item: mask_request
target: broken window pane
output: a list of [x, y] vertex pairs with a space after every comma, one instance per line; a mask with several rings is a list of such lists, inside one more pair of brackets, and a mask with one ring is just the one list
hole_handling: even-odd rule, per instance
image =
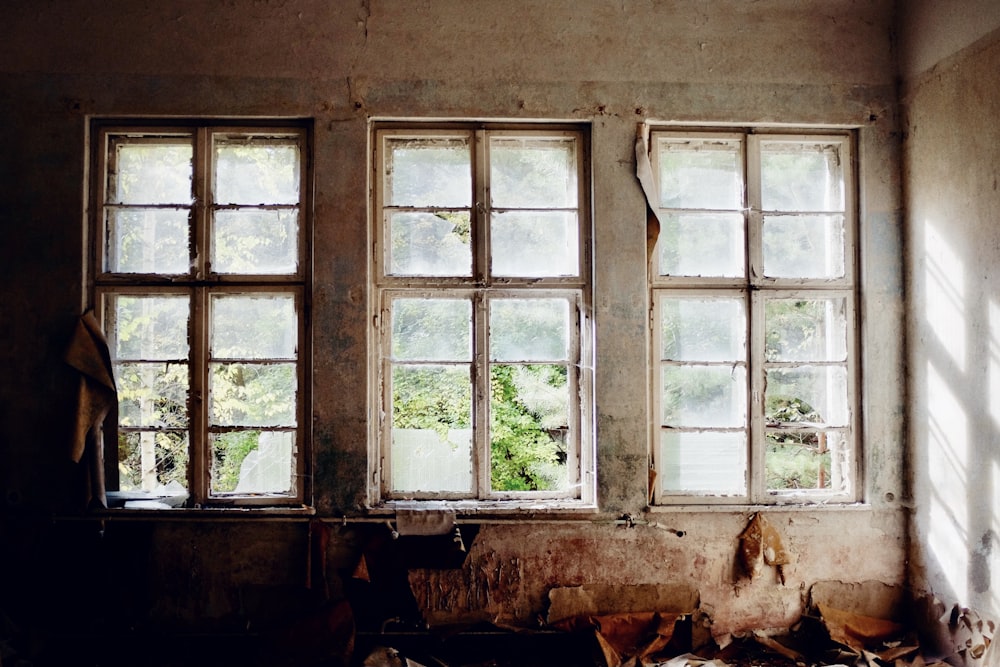
[[742, 213], [726, 213], [666, 212], [661, 214], [662, 225], [659, 234], [659, 274], [666, 276], [740, 277], [745, 275], [744, 217]]
[[123, 137], [113, 140], [114, 170], [109, 172], [107, 202], [118, 204], [178, 204], [187, 205], [193, 201], [192, 184], [192, 169], [193, 149], [190, 142], [165, 139], [140, 140]]
[[844, 215], [765, 215], [763, 219], [763, 250], [764, 274], [768, 277], [827, 279], [842, 278], [845, 272], [845, 258]]
[[560, 361], [567, 359], [569, 346], [569, 302], [564, 299], [492, 299], [490, 303], [490, 359], [498, 361]]
[[188, 488], [187, 471], [188, 449], [187, 431], [135, 431], [123, 429], [119, 431], [118, 446], [119, 491], [141, 491], [153, 492], [171, 482], [175, 482], [184, 488]]
[[569, 389], [567, 367], [562, 365], [509, 365], [493, 364], [490, 371], [490, 432], [491, 486], [494, 491], [543, 491], [564, 489], [568, 484], [566, 439], [569, 432]]
[[453, 365], [397, 365], [392, 369], [392, 436], [390, 454], [392, 465], [392, 487], [393, 491], [454, 492], [469, 492], [472, 488], [472, 388], [469, 364]]
[[295, 363], [211, 363], [210, 369], [209, 387], [210, 391], [209, 410], [210, 424], [214, 426], [293, 426], [297, 424], [296, 411], [297, 377]]
[[393, 275], [462, 276], [470, 276], [472, 268], [471, 225], [469, 211], [402, 212], [395, 211], [388, 213], [386, 221], [389, 239], [389, 249], [388, 274]]
[[124, 427], [153, 427], [186, 428], [188, 424], [188, 367], [186, 363], [142, 362], [124, 362], [115, 365], [116, 383], [119, 395], [119, 424]]
[[578, 200], [577, 193], [577, 177], [576, 140], [569, 138], [563, 139], [516, 138], [497, 136], [490, 139], [490, 190], [492, 207], [504, 209], [513, 208], [576, 208]]
[[679, 297], [675, 298], [663, 298], [659, 300], [662, 326], [661, 341], [661, 358], [666, 360], [715, 362], [722, 361], [742, 361], [746, 354], [746, 321], [744, 300], [740, 298], [709, 298]]
[[388, 138], [386, 142], [385, 171], [386, 205], [394, 206], [470, 208], [472, 203], [471, 159], [468, 139], [462, 138]]
[[769, 361], [792, 362], [827, 361], [845, 361], [847, 356], [847, 324], [846, 301], [843, 297], [806, 299], [798, 298], [787, 299], [770, 298], [765, 301], [765, 358]]
[[658, 151], [660, 202], [661, 208], [680, 209], [742, 210], [743, 204], [742, 143], [738, 140], [707, 139], [703, 140], [660, 138], [656, 145]]
[[844, 365], [828, 366], [813, 366], [771, 368], [766, 371], [765, 407], [765, 419], [769, 424], [806, 422], [819, 425], [844, 426], [848, 425], [849, 413], [847, 399], [847, 373]]
[[212, 252], [212, 270], [217, 273], [228, 274], [287, 274], [296, 273], [298, 266], [298, 209], [282, 210], [246, 209], [216, 211], [214, 218]]
[[769, 430], [766, 436], [765, 469], [767, 490], [818, 489], [840, 491], [846, 490], [849, 474], [847, 464], [849, 457], [845, 435], [842, 431], [787, 430], [781, 431]]
[[215, 204], [236, 204], [247, 205], [278, 204], [294, 205], [299, 203], [300, 165], [299, 145], [295, 139], [269, 139], [223, 138], [217, 137], [215, 146], [214, 199]]
[[695, 432], [662, 430], [660, 438], [660, 482], [662, 491], [666, 493], [709, 493], [721, 495], [746, 495], [746, 435], [742, 432], [707, 431]]
[[227, 493], [251, 494], [256, 493], [288, 494], [294, 491], [294, 471], [295, 453], [294, 432], [285, 431], [239, 430], [212, 435], [212, 453], [211, 490], [212, 494]]
[[774, 141], [762, 140], [760, 144], [761, 158], [761, 197], [763, 211], [843, 211], [845, 206], [843, 175], [839, 143]]

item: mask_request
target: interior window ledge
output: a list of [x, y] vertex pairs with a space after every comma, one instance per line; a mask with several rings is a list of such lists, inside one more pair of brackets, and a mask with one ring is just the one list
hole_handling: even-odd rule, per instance
[[664, 504], [647, 507], [646, 512], [650, 514], [683, 513], [742, 513], [765, 512], [823, 512], [856, 511], [869, 511], [876, 508], [869, 502], [816, 502], [814, 503], [732, 504]]
[[264, 507], [245, 506], [241, 507], [225, 506], [161, 508], [122, 508], [94, 509], [78, 515], [57, 515], [54, 520], [61, 521], [83, 520], [88, 521], [94, 520], [109, 521], [121, 520], [208, 521], [290, 521], [311, 520], [316, 514], [315, 507], [301, 505], [300, 506]]
[[556, 500], [510, 501], [435, 500], [389, 500], [377, 506], [371, 507], [363, 514], [347, 517], [347, 521], [391, 520], [399, 510], [455, 512], [456, 522], [481, 523], [494, 521], [515, 523], [536, 520], [551, 522], [571, 520], [594, 521], [610, 520], [614, 516], [600, 511], [596, 505], [578, 501]]

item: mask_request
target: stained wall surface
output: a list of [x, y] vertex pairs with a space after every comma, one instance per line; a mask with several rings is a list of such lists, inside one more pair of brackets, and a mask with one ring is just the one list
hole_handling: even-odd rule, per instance
[[[800, 615], [808, 586], [819, 580], [903, 582], [907, 540], [903, 479], [903, 308], [895, 67], [891, 38], [892, 2], [844, 0], [787, 1], [515, 0], [494, 3], [459, 0], [302, 0], [211, 3], [181, 0], [154, 3], [14, 0], [0, 9], [0, 214], [3, 223], [0, 348], [5, 376], [0, 388], [0, 475], [7, 540], [1, 578], [11, 578], [11, 605], [41, 615], [34, 589], [59, 597], [79, 629], [116, 623], [185, 629], [245, 627], [251, 593], [273, 595], [305, 583], [309, 550], [306, 524], [266, 521], [107, 521], [101, 538], [90, 523], [48, 520], [71, 512], [78, 471], [65, 458], [74, 381], [60, 354], [89, 295], [85, 282], [88, 121], [92, 116], [303, 117], [314, 119], [315, 208], [313, 314], [313, 492], [320, 517], [366, 517], [368, 445], [368, 151], [371, 118], [558, 119], [590, 123], [592, 148], [598, 491], [598, 511], [569, 523], [509, 519], [481, 526], [462, 569], [413, 574], [421, 610], [452, 620], [488, 618], [529, 625], [543, 612], [548, 589], [597, 581], [613, 584], [692, 583], [720, 635], [746, 628], [785, 627]], [[645, 512], [649, 436], [645, 202], [635, 178], [633, 145], [637, 124], [648, 121], [751, 125], [777, 123], [858, 128], [865, 503], [767, 513], [793, 555], [782, 584], [774, 573], [748, 583], [734, 569], [737, 539], [754, 508]], [[359, 540], [355, 523], [335, 528], [329, 550], [329, 569], [350, 563]], [[92, 577], [57, 567], [66, 551], [94, 567]], [[682, 533], [649, 526], [611, 523], [625, 513]], [[103, 613], [92, 613], [94, 596], [103, 601]]]
[[905, 112], [904, 168], [906, 213], [910, 411], [909, 434], [914, 506], [912, 580], [914, 587], [932, 592], [945, 611], [958, 602], [995, 619], [1000, 611], [1000, 518], [996, 512], [1000, 495], [1000, 279], [995, 268], [1000, 260], [1000, 195], [997, 190], [1000, 135], [996, 120], [1000, 108], [994, 83], [1000, 63], [1000, 34], [995, 30], [943, 58], [905, 82], [902, 101]]

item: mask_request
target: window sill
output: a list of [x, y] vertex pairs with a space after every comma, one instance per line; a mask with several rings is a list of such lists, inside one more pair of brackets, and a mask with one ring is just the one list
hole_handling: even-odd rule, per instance
[[454, 512], [457, 522], [480, 523], [494, 521], [508, 521], [512, 522], [536, 520], [552, 521], [569, 520], [580, 520], [591, 521], [608, 519], [594, 504], [562, 499], [552, 500], [508, 501], [448, 500], [387, 500], [375, 507], [369, 509], [368, 517], [379, 519], [391, 519], [398, 510], [417, 511], [435, 511]]
[[189, 508], [115, 508], [91, 510], [79, 515], [65, 515], [57, 517], [57, 520], [95, 520], [110, 521], [125, 520], [158, 521], [300, 521], [312, 519], [316, 514], [316, 509], [310, 506], [298, 505], [283, 507], [238, 507], [228, 506]]
[[812, 503], [756, 504], [694, 504], [686, 503], [653, 505], [646, 508], [646, 513], [651, 514], [678, 513], [693, 513], [778, 512], [824, 512], [851, 511], [870, 511], [875, 509], [869, 502], [853, 502], [829, 503], [816, 502]]

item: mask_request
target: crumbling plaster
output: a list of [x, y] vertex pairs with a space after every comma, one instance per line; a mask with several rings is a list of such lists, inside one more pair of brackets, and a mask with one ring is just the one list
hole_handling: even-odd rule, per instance
[[[368, 121], [372, 117], [570, 119], [592, 124], [594, 302], [597, 406], [598, 506], [594, 524], [501, 523], [482, 528], [465, 570], [428, 574], [470, 591], [494, 576], [473, 566], [516, 561], [517, 589], [468, 610], [527, 623], [543, 610], [548, 587], [592, 581], [631, 583], [696, 581], [720, 632], [786, 624], [802, 611], [803, 589], [821, 579], [902, 583], [907, 553], [902, 463], [903, 423], [902, 299], [895, 68], [890, 36], [893, 3], [846, 0], [677, 2], [580, 0], [489, 2], [426, 0], [422, 2], [293, 0], [279, 2], [41, 3], [17, 0], [0, 9], [0, 198], [4, 231], [2, 299], [8, 313], [0, 327], [8, 378], [0, 388], [0, 480], [6, 513], [20, 517], [68, 510], [75, 472], [62, 454], [71, 390], [60, 352], [87, 297], [84, 277], [87, 120], [90, 116], [296, 116], [314, 118], [315, 201], [313, 319], [314, 402], [312, 451], [314, 504], [322, 517], [366, 514], [368, 451], [367, 184]], [[866, 505], [769, 512], [793, 556], [784, 585], [771, 577], [738, 586], [732, 570], [738, 536], [749, 515], [743, 511], [662, 511], [651, 519], [685, 532], [684, 538], [643, 525], [628, 529], [601, 523], [625, 513], [640, 517], [645, 511], [648, 430], [645, 204], [635, 179], [632, 146], [637, 123], [648, 122], [817, 124], [858, 128], [861, 205], [860, 251]], [[127, 558], [147, 591], [149, 607], [122, 607], [123, 613], [193, 627], [205, 621], [202, 601], [209, 598], [214, 619], [241, 619], [243, 589], [305, 573], [304, 526], [246, 521], [221, 532], [152, 521], [152, 541], [96, 547], [107, 561]], [[32, 574], [11, 589], [23, 593], [54, 564], [45, 521], [22, 527], [10, 562]], [[166, 596], [194, 556], [221, 550], [233, 558], [197, 560], [211, 575], [200, 579], [201, 593]], [[356, 554], [337, 531], [331, 549]], [[275, 558], [253, 560], [264, 543]], [[274, 549], [293, 534], [299, 546]], [[106, 534], [128, 532], [112, 520]]]

